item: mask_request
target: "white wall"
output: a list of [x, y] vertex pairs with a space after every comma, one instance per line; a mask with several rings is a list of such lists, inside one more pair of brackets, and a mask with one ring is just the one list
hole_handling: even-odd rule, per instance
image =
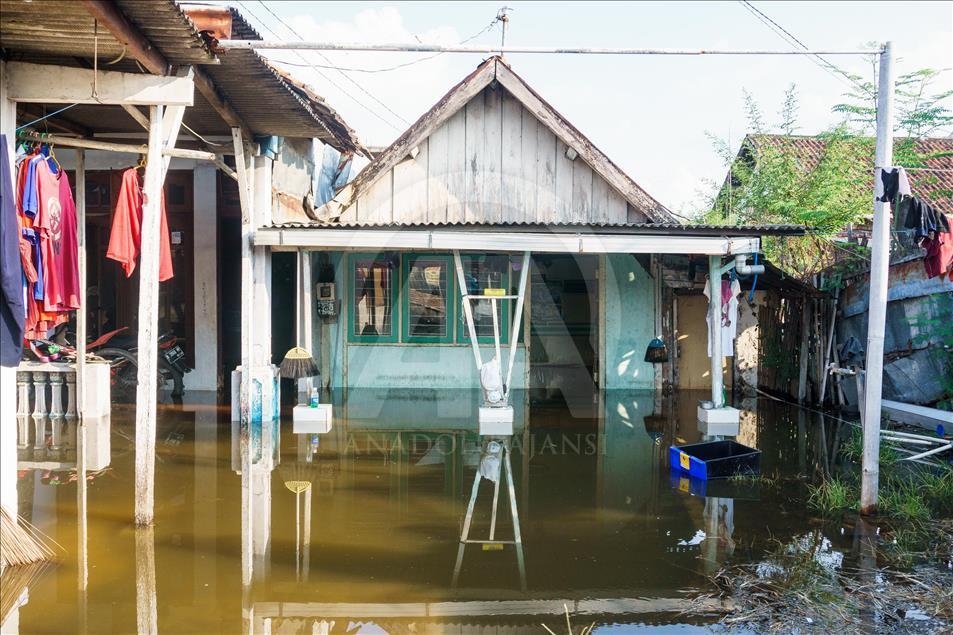
[[219, 386], [218, 331], [218, 307], [216, 181], [216, 168], [207, 162], [195, 166], [194, 175], [193, 247], [194, 251], [194, 339], [195, 369], [184, 377], [187, 390], [217, 390]]

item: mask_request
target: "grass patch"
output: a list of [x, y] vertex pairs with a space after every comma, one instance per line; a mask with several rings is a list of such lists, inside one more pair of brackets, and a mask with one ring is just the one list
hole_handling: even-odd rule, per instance
[[948, 517], [953, 516], [953, 468], [947, 467], [938, 472], [924, 470], [919, 484], [923, 497], [933, 514], [939, 517]]
[[[843, 458], [852, 463], [860, 464], [862, 462], [863, 450], [863, 431], [858, 427], [854, 427], [849, 436], [842, 445], [839, 452]], [[880, 448], [880, 465], [881, 469], [893, 467], [902, 457], [893, 447], [881, 439]]]
[[857, 495], [853, 488], [844, 480], [834, 477], [825, 480], [818, 485], [808, 485], [809, 497], [807, 503], [809, 507], [827, 516], [833, 516], [857, 509], [858, 503]]

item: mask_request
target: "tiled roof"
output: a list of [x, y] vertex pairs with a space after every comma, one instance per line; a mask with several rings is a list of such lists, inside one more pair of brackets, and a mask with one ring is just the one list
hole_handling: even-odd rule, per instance
[[[914, 194], [932, 205], [940, 211], [953, 215], [953, 138], [923, 138], [915, 140], [913, 149], [919, 155], [927, 157], [918, 166], [908, 169], [908, 177]], [[823, 137], [775, 135], [748, 135], [744, 145], [750, 145], [756, 153], [759, 147], [770, 146], [793, 150], [804, 169], [810, 171], [816, 168], [823, 156], [827, 142]], [[873, 160], [872, 153], [858, 148], [858, 159], [870, 163], [872, 176]], [[895, 146], [905, 139], [898, 137], [895, 141]]]

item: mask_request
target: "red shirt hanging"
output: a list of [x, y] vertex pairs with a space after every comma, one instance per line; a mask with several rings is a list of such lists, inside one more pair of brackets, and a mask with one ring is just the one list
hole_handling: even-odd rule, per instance
[[43, 310], [49, 312], [70, 310], [79, 308], [79, 293], [76, 212], [69, 183], [63, 172], [54, 173], [46, 161], [39, 161], [36, 166], [39, 203], [35, 227], [39, 232], [40, 245], [44, 270], [44, 285]]
[[[139, 177], [136, 167], [124, 171], [116, 209], [114, 214], [107, 253], [107, 257], [121, 263], [127, 276], [130, 277], [135, 269], [136, 263], [141, 247], [141, 235], [143, 195], [139, 182]], [[166, 216], [163, 191], [160, 208], [159, 263], [159, 282], [173, 278], [173, 272], [169, 233]]]

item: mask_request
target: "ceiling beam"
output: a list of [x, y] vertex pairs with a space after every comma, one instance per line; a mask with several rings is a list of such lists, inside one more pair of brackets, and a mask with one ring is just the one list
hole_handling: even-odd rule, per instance
[[6, 62], [7, 98], [13, 101], [50, 104], [59, 103], [69, 103], [120, 105], [146, 105], [191, 106], [193, 102], [193, 77], [191, 67], [181, 69], [175, 77], [101, 70], [97, 73], [87, 69], [20, 62]]
[[115, 4], [107, 0], [82, 0], [83, 4], [94, 18], [103, 24], [106, 28], [127, 50], [134, 57], [151, 73], [161, 75], [168, 75], [172, 66], [168, 61], [139, 30], [127, 18], [118, 8]]

